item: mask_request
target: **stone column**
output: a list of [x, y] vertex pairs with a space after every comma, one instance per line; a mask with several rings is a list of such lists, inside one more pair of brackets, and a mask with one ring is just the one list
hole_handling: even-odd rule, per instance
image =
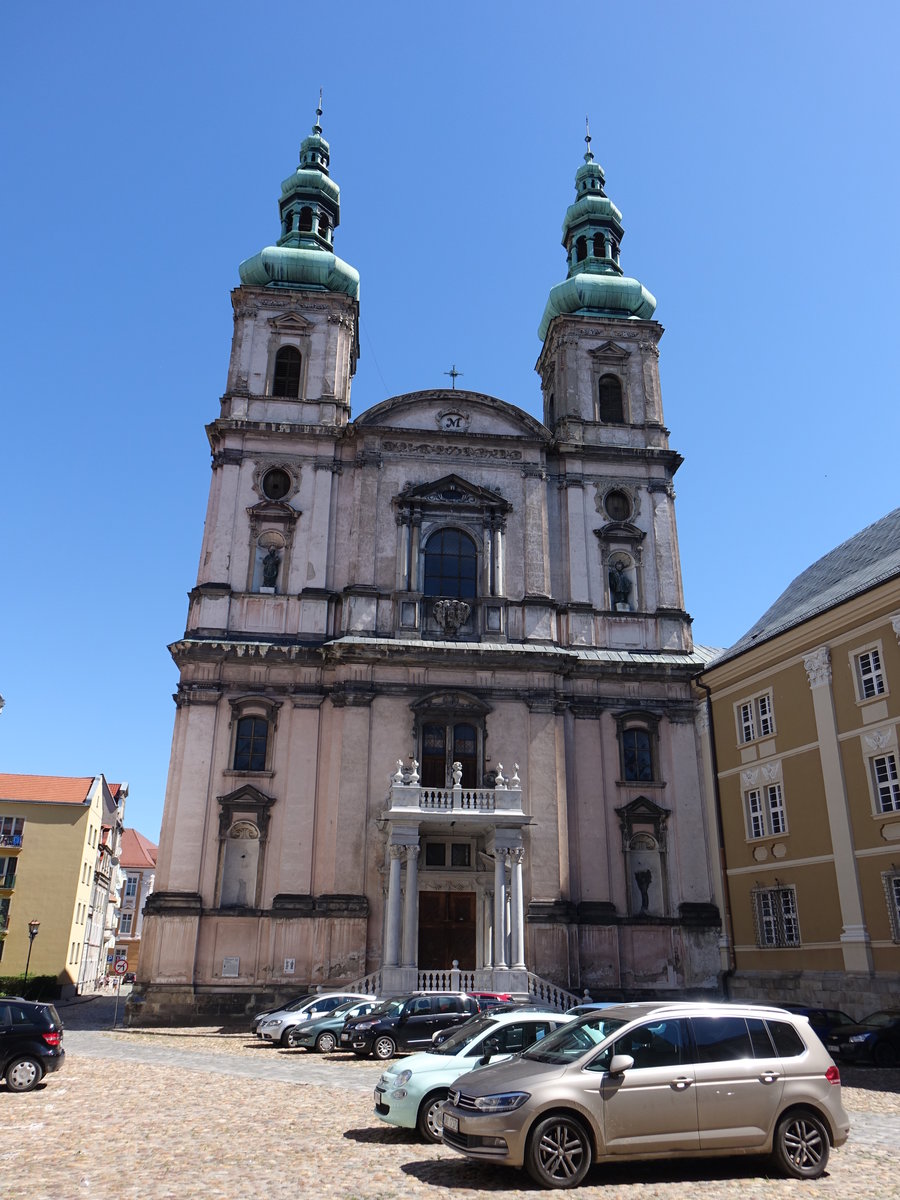
[[493, 961], [493, 967], [498, 968], [507, 968], [506, 949], [506, 884], [505, 869], [506, 851], [496, 846], [495, 850], [494, 889]]
[[493, 891], [485, 891], [483, 899], [483, 967], [491, 968], [493, 961]]
[[512, 969], [525, 969], [524, 954], [524, 914], [523, 891], [523, 870], [524, 848], [518, 847], [510, 851], [511, 869], [511, 939], [510, 956]]
[[827, 646], [821, 646], [803, 657], [812, 694], [825, 792], [826, 809], [834, 856], [834, 865], [843, 929], [840, 939], [842, 945], [845, 971], [868, 974], [873, 969], [870, 941], [866, 927], [855, 857], [847, 793], [843, 772], [834, 702], [831, 685], [832, 675], [830, 652]]
[[417, 863], [419, 852], [419, 845], [406, 845], [406, 887], [403, 928], [402, 966], [417, 966], [418, 902]]
[[384, 966], [398, 966], [401, 934], [401, 860], [405, 850], [405, 846], [389, 845], [390, 861], [384, 947]]

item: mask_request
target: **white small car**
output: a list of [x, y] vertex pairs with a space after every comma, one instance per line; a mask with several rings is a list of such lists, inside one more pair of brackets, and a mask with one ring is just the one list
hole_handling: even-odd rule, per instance
[[292, 1028], [298, 1024], [329, 1013], [340, 1005], [352, 1000], [373, 1000], [373, 996], [359, 993], [341, 992], [329, 992], [311, 996], [298, 1006], [294, 1006], [270, 1013], [261, 1020], [257, 1028], [257, 1035], [266, 1041], [276, 1042], [285, 1047], [289, 1046], [289, 1035]]
[[449, 1087], [459, 1075], [487, 1064], [501, 1062], [526, 1049], [560, 1026], [573, 1020], [570, 1016], [529, 1006], [493, 1015], [490, 1010], [474, 1017], [459, 1026], [431, 1051], [418, 1053], [397, 1062], [382, 1074], [375, 1089], [375, 1111], [381, 1120], [394, 1125], [417, 1130], [424, 1140], [434, 1143], [441, 1140], [441, 1105], [448, 1095]]

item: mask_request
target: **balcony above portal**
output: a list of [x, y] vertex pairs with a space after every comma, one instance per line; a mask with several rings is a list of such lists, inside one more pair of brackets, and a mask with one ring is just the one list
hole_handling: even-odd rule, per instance
[[528, 819], [522, 808], [522, 788], [516, 763], [511, 777], [506, 776], [501, 762], [498, 766], [495, 787], [466, 787], [461, 784], [462, 770], [460, 763], [452, 763], [452, 785], [444, 787], [421, 786], [418, 762], [412, 757], [406, 766], [399, 758], [396, 771], [392, 777], [388, 800], [389, 806], [382, 816], [392, 821], [403, 820], [435, 822], [464, 819], [478, 825], [494, 825], [499, 821], [515, 825], [525, 823]]

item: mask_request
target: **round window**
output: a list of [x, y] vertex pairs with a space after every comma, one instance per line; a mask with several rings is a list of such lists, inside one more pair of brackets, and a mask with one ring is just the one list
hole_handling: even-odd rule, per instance
[[618, 489], [608, 492], [604, 503], [607, 514], [613, 521], [626, 521], [631, 513], [631, 504], [627, 495]]
[[291, 477], [283, 468], [273, 468], [266, 472], [262, 481], [262, 489], [265, 496], [271, 500], [280, 500], [291, 490]]

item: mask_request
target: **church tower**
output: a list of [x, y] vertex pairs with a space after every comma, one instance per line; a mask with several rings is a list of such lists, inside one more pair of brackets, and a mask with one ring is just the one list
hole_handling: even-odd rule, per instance
[[660, 398], [655, 301], [619, 264], [623, 226], [589, 146], [563, 226], [569, 276], [552, 290], [540, 328], [543, 422], [499, 397], [462, 389], [429, 389], [387, 398], [359, 415], [350, 413], [350, 384], [358, 357], [358, 275], [333, 252], [340, 211], [320, 109], [296, 170], [281, 186], [279, 239], [241, 264], [226, 392], [209, 427], [212, 476], [198, 572], [183, 637], [169, 647], [181, 674], [155, 890], [146, 908], [134, 1017], [147, 1022], [239, 1011], [313, 987], [389, 994], [418, 988], [526, 992], [565, 1006], [584, 992], [618, 998], [715, 990], [719, 955], [690, 680], [705, 659], [693, 649], [678, 560], [672, 479], [682, 459], [669, 447]]

